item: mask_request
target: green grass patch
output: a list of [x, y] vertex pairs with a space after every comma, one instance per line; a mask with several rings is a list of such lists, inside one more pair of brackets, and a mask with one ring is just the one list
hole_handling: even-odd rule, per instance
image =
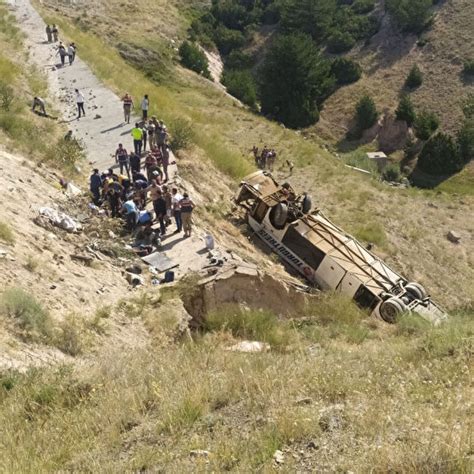
[[366, 242], [375, 244], [379, 246], [383, 246], [387, 241], [387, 237], [383, 226], [378, 223], [374, 222], [370, 222], [362, 225], [356, 226], [353, 232], [354, 236], [359, 240]]
[[53, 335], [53, 329], [51, 317], [46, 309], [31, 295], [19, 288], [9, 288], [0, 296], [0, 312], [5, 316], [12, 319], [21, 331], [21, 335], [27, 340], [31, 340], [41, 342], [51, 342]]
[[0, 240], [7, 244], [12, 245], [15, 243], [15, 238], [14, 233], [10, 226], [6, 223], [0, 221]]

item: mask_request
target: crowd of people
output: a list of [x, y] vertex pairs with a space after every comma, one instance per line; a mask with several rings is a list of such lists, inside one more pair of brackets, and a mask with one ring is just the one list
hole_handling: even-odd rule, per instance
[[[118, 168], [116, 172], [112, 168], [102, 173], [96, 168], [90, 178], [90, 188], [95, 206], [105, 207], [112, 218], [121, 217], [125, 220], [126, 228], [130, 231], [150, 229], [154, 222], [159, 224], [159, 236], [161, 240], [168, 232], [173, 220], [175, 224], [174, 234], [184, 232], [184, 237], [190, 237], [192, 230], [192, 213], [195, 205], [187, 193], [181, 194], [177, 187], [168, 185], [170, 178], [168, 172], [170, 156], [167, 127], [153, 115], [150, 120], [145, 119], [135, 124], [131, 131], [133, 142], [133, 151], [129, 152], [123, 144], [119, 143], [114, 155], [115, 162]], [[147, 210], [147, 205], [151, 202], [153, 210]], [[124, 100], [124, 113], [127, 104]]]
[[256, 166], [261, 169], [267, 169], [273, 172], [275, 163], [276, 162], [277, 154], [275, 150], [269, 148], [265, 145], [261, 151], [260, 151], [258, 147], [254, 146], [251, 150], [254, 156]]

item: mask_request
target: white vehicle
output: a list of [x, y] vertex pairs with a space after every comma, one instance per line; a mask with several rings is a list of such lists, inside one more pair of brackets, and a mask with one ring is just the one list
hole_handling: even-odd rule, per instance
[[390, 323], [395, 323], [400, 315], [407, 312], [415, 312], [435, 325], [447, 319], [447, 314], [430, 297], [420, 284], [411, 282], [390, 268], [354, 238], [335, 225], [318, 210], [311, 212], [311, 199], [305, 194], [297, 196], [289, 184], [279, 185], [267, 171], [258, 171], [246, 177], [241, 183], [239, 191], [234, 199], [236, 203], [247, 210], [248, 223], [253, 230], [269, 247], [313, 284], [324, 290], [333, 290], [338, 291], [352, 298], [360, 307], [365, 308]]

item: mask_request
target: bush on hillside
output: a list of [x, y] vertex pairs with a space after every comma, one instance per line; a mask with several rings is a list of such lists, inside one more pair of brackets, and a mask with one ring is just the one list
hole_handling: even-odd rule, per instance
[[365, 14], [369, 13], [374, 9], [375, 5], [375, 0], [357, 0], [352, 4], [352, 8], [355, 13], [361, 14]]
[[459, 150], [463, 164], [467, 164], [474, 159], [474, 118], [469, 118], [471, 119], [466, 119], [461, 129], [458, 133], [458, 142]]
[[250, 71], [248, 70], [229, 70], [224, 72], [222, 82], [226, 87], [229, 93], [250, 107], [255, 108], [257, 101], [257, 90], [256, 83]]
[[183, 149], [189, 148], [189, 146], [193, 143], [194, 139], [194, 129], [193, 125], [189, 119], [178, 117], [171, 120], [169, 125], [171, 134], [170, 141], [170, 146], [173, 151], [177, 151]]
[[362, 69], [360, 65], [356, 62], [350, 59], [346, 58], [336, 58], [331, 65], [331, 71], [334, 75], [338, 84], [341, 85], [353, 83], [359, 80], [362, 74]]
[[229, 29], [224, 26], [220, 25], [215, 29], [213, 37], [214, 41], [218, 48], [220, 53], [225, 56], [229, 54], [233, 50], [242, 47], [245, 43], [245, 36], [241, 31], [237, 30], [233, 30]]
[[397, 120], [405, 121], [410, 128], [416, 119], [416, 115], [413, 104], [411, 100], [409, 95], [403, 95], [399, 102], [398, 107], [396, 111], [396, 116]]
[[213, 5], [211, 9], [211, 13], [215, 19], [216, 19], [228, 29], [244, 31], [245, 27], [251, 22], [252, 17], [247, 9], [237, 1], [229, 0], [219, 0], [213, 2]]
[[309, 35], [299, 34], [291, 34], [278, 37], [270, 48], [259, 72], [259, 84], [262, 112], [270, 115], [292, 128], [304, 127], [312, 124], [319, 119], [318, 105], [334, 89], [335, 80], [331, 72], [330, 62], [322, 56]]
[[27, 339], [44, 342], [49, 342], [53, 334], [53, 328], [51, 319], [49, 313], [38, 303], [34, 297], [19, 288], [8, 288], [2, 295], [0, 299], [0, 312], [13, 319], [20, 329], [24, 331], [23, 336]]
[[412, 89], [416, 88], [422, 85], [423, 81], [423, 74], [417, 65], [415, 64], [411, 69], [407, 77], [405, 82], [405, 86]]
[[463, 113], [466, 118], [474, 118], [474, 93], [470, 93], [472, 94], [469, 94], [463, 105]]
[[464, 68], [463, 70], [464, 74], [469, 75], [469, 76], [474, 75], [474, 60], [466, 60], [464, 63]]
[[206, 56], [202, 50], [196, 45], [185, 40], [181, 45], [179, 49], [179, 53], [181, 60], [182, 65], [191, 70], [197, 73], [202, 75], [207, 78], [210, 78], [209, 64]]
[[463, 168], [463, 163], [455, 140], [449, 135], [440, 132], [428, 140], [425, 144], [418, 158], [417, 167], [422, 171], [435, 176], [441, 176], [451, 174], [459, 171]]
[[225, 67], [229, 69], [248, 69], [252, 68], [254, 62], [252, 56], [242, 51], [238, 50], [233, 50], [225, 60]]
[[14, 95], [14, 91], [12, 87], [3, 81], [0, 80], [0, 109], [4, 111], [9, 111], [15, 97]]
[[355, 44], [355, 39], [350, 33], [346, 32], [338, 31], [334, 31], [328, 39], [328, 50], [330, 53], [337, 54], [349, 51]]
[[433, 112], [425, 111], [421, 111], [416, 117], [414, 123], [415, 136], [421, 140], [428, 140], [432, 135], [438, 128], [440, 123], [438, 118]]
[[400, 29], [403, 31], [414, 33], [420, 33], [428, 26], [431, 20], [431, 14], [430, 10], [434, 1], [430, 0], [386, 0], [386, 8]]
[[399, 165], [395, 164], [391, 164], [385, 168], [382, 174], [382, 178], [386, 181], [395, 182], [399, 182], [401, 178], [400, 168]]
[[356, 106], [356, 121], [357, 125], [360, 130], [364, 130], [370, 128], [376, 123], [378, 118], [378, 114], [375, 103], [371, 97], [365, 94], [358, 102]]

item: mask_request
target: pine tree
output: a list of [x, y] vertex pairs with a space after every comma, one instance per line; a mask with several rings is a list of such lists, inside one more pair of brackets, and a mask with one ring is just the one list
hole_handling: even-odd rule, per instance
[[365, 94], [359, 101], [356, 106], [356, 118], [357, 124], [360, 130], [364, 130], [369, 128], [373, 126], [376, 122], [378, 118], [378, 114], [375, 103], [371, 97]]
[[422, 85], [423, 81], [423, 74], [419, 67], [415, 64], [411, 69], [407, 77], [405, 82], [405, 86], [412, 89], [416, 88]]
[[397, 120], [405, 121], [409, 127], [413, 124], [416, 118], [416, 114], [411, 100], [408, 95], [403, 95], [399, 103], [398, 107], [396, 111], [396, 116]]

